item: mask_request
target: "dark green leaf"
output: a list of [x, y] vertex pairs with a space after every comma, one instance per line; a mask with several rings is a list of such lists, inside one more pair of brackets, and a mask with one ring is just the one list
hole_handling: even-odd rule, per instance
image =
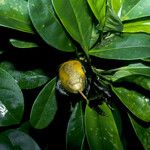
[[82, 103], [80, 102], [78, 103], [77, 103], [73, 111], [68, 124], [66, 139], [67, 141], [67, 149], [70, 150], [81, 150], [85, 135], [84, 132], [84, 117], [82, 109]]
[[58, 49], [63, 51], [67, 51], [70, 52], [74, 50], [74, 48], [66, 34], [64, 29], [57, 18], [57, 16], [56, 16], [51, 3], [51, 0], [29, 0], [29, 13], [34, 26], [37, 31], [43, 39], [45, 42], [54, 47]]
[[125, 79], [125, 81], [131, 82], [136, 84], [136, 85], [140, 86], [145, 89], [150, 91], [150, 76], [149, 78], [145, 76], [142, 76], [137, 75], [133, 76], [130, 76]]
[[[34, 140], [28, 135], [21, 131], [17, 130], [10, 130], [3, 132], [0, 134], [0, 138], [2, 138], [2, 142], [0, 139], [0, 149], [2, 145], [4, 148], [7, 147], [6, 149], [2, 149], [4, 150], [8, 150], [10, 149], [10, 150], [14, 149], [18, 150], [16, 149], [21, 150], [40, 150], [40, 148]], [[3, 142], [3, 139], [7, 139], [5, 141], [7, 142]]]
[[24, 41], [19, 40], [15, 39], [10, 39], [10, 43], [15, 47], [20, 48], [29, 48], [38, 47], [38, 45], [36, 43]]
[[124, 23], [123, 28], [123, 32], [132, 32], [130, 33], [137, 32], [141, 32], [150, 33], [150, 20], [146, 20], [142, 21], [136, 21], [132, 22]]
[[150, 122], [150, 101], [149, 103], [150, 99], [149, 98], [135, 91], [126, 89], [122, 87], [114, 87], [112, 88], [115, 93], [124, 105], [136, 116], [142, 120], [148, 122]]
[[142, 64], [140, 63], [136, 63], [138, 64], [132, 64], [125, 67], [122, 67], [116, 72], [115, 73], [111, 78], [112, 81], [116, 81], [122, 78], [133, 75], [141, 75], [145, 76], [150, 77], [150, 67]]
[[27, 122], [23, 122], [19, 127], [19, 128], [16, 129], [20, 131], [21, 131], [27, 134], [30, 134], [31, 129], [30, 131], [31, 127], [31, 125], [29, 121], [25, 121]]
[[150, 10], [149, 12], [150, 5], [149, 0], [133, 0], [135, 1], [129, 0], [124, 0], [122, 11], [121, 18], [123, 20], [129, 20], [143, 17], [150, 16]]
[[24, 101], [22, 93], [14, 78], [9, 74], [5, 71], [0, 68], [0, 126], [6, 126], [16, 124], [20, 122], [22, 118], [24, 109]]
[[119, 136], [121, 137], [123, 132], [122, 123], [122, 117], [118, 107], [117, 107], [114, 105], [111, 106], [113, 110], [112, 111], [113, 116], [118, 130]]
[[134, 83], [139, 86], [140, 86], [145, 89], [149, 91], [150, 91], [150, 77], [148, 77], [140, 75], [130, 75], [132, 76], [127, 76], [120, 78], [114, 82], [118, 81], [116, 82], [123, 82], [121, 81], [126, 82]]
[[14, 78], [22, 90], [23, 89], [31, 89], [36, 88], [44, 84], [48, 81], [49, 78], [45, 75], [44, 74], [41, 70], [25, 71], [19, 71], [15, 69], [14, 65], [9, 62], [2, 62], [1, 64], [0, 62], [0, 67], [2, 68], [11, 74]]
[[138, 85], [147, 90], [150, 90], [150, 67], [144, 65], [139, 63], [140, 64], [133, 64], [126, 67], [123, 67], [118, 70], [120, 71], [115, 72], [115, 74], [110, 77], [113, 82], [120, 82], [125, 81], [135, 83], [137, 85]]
[[124, 35], [117, 36], [111, 37], [113, 38], [107, 39], [110, 41], [103, 45], [97, 45], [96, 47], [89, 51], [89, 54], [96, 57], [110, 59], [127, 60], [134, 60], [139, 59], [146, 58], [150, 57], [150, 35], [144, 34], [122, 34]]
[[101, 115], [99, 114], [93, 109], [88, 106], [86, 107], [85, 114], [85, 126], [87, 138], [90, 148], [90, 150], [111, 149], [120, 150], [122, 149], [122, 145], [120, 140], [117, 128], [111, 111], [106, 104], [102, 104], [100, 108], [103, 110], [106, 115]]
[[27, 2], [23, 0], [1, 0], [0, 3], [0, 25], [6, 27], [7, 27], [18, 30], [29, 33], [33, 33], [32, 27], [29, 17], [27, 7]]
[[49, 82], [43, 89], [39, 94], [36, 99], [34, 103], [32, 108], [30, 117], [30, 121], [33, 127], [36, 128], [41, 129], [47, 127], [53, 120], [57, 110], [57, 104], [56, 100], [55, 89], [56, 80], [55, 78]]
[[7, 71], [8, 73], [9, 71], [10, 70], [14, 70], [15, 69], [14, 65], [10, 62], [6, 61], [0, 63], [0, 68], [1, 68]]
[[113, 10], [110, 6], [107, 6], [106, 18], [105, 21], [106, 19], [105, 24], [104, 31], [116, 31], [121, 32], [123, 30], [123, 26], [121, 21], [118, 16], [117, 16]]
[[87, 51], [90, 47], [90, 43], [93, 27], [93, 25], [90, 13], [89, 12], [88, 6], [86, 1], [84, 0], [78, 0], [78, 2], [75, 0], [52, 0], [54, 7], [55, 10], [59, 18], [66, 29], [69, 33], [82, 47], [87, 54]]
[[145, 150], [149, 150], [150, 148], [150, 124], [148, 125], [143, 125], [145, 124], [142, 125], [135, 120], [129, 115], [129, 117], [135, 132], [142, 144]]
[[106, 0], [87, 0], [92, 11], [99, 22], [101, 27], [103, 27], [105, 23], [106, 8]]
[[0, 149], [3, 150], [12, 150], [13, 148], [13, 147], [10, 140], [9, 139], [9, 138], [2, 134], [0, 134]]
[[35, 70], [33, 71], [20, 72], [18, 71], [12, 71], [12, 72], [10, 71], [11, 74], [16, 80], [21, 89], [31, 89], [39, 87], [47, 82], [49, 78], [42, 73]]
[[99, 30], [96, 28], [98, 27], [93, 24], [93, 27], [91, 35], [90, 44], [89, 43], [90, 47], [89, 45], [90, 48], [94, 46], [92, 45], [96, 45], [95, 44], [98, 39], [99, 35]]
[[146, 58], [141, 60], [144, 60], [142, 61], [150, 62], [150, 58]]

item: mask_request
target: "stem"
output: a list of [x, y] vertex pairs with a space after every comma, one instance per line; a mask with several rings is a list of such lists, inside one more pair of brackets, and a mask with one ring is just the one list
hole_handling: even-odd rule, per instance
[[79, 91], [79, 92], [84, 99], [85, 99], [87, 104], [89, 104], [89, 102], [87, 98], [82, 91]]

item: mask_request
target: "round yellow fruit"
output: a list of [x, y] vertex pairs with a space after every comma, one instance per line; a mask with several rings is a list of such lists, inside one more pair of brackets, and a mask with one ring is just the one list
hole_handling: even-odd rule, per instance
[[82, 65], [79, 61], [75, 60], [70, 60], [66, 62], [65, 62], [60, 66], [59, 71], [59, 77], [62, 87], [67, 91], [71, 93], [78, 93], [82, 92], [85, 88], [86, 77], [85, 72]]

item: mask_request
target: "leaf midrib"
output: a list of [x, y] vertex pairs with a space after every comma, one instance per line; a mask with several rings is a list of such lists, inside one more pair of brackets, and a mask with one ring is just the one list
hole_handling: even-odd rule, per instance
[[130, 12], [136, 7], [141, 0], [139, 0], [136, 5], [133, 5], [135, 6], [131, 8], [125, 16], [123, 16], [123, 18], [127, 17]]
[[[80, 33], [80, 36], [83, 43], [84, 48], [87, 49], [85, 40], [84, 39], [83, 33], [82, 32], [81, 25], [77, 18], [78, 18], [76, 15], [74, 8], [72, 5], [73, 4], [69, 1], [71, 0], [68, 0], [71, 7], [73, 11], [77, 24], [79, 33]], [[79, 42], [80, 42], [80, 41], [79, 40]]]
[[53, 87], [50, 94], [49, 95], [47, 99], [48, 99], [48, 101], [45, 103], [43, 108], [41, 112], [43, 112], [39, 115], [40, 117], [39, 116], [40, 120], [39, 118], [37, 122], [36, 121], [36, 125], [38, 128], [39, 124], [42, 124], [40, 123], [42, 119], [41, 115], [42, 117], [44, 112], [45, 107], [49, 101], [49, 97], [50, 98], [55, 88], [53, 85]]

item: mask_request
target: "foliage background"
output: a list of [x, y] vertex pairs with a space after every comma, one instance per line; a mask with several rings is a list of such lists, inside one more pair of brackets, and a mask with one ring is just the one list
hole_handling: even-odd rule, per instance
[[[106, 149], [106, 142], [109, 148], [116, 142], [118, 147], [115, 149], [120, 149], [120, 145], [123, 145], [124, 149], [129, 149], [134, 146], [135, 149], [149, 149], [149, 136], [150, 106], [149, 102], [150, 76], [149, 60], [150, 56], [150, 14], [149, 9], [150, 3], [146, 0], [137, 0], [133, 1], [125, 0], [118, 1], [114, 0], [102, 0], [101, 2], [92, 0], [79, 0], [77, 4], [75, 0], [64, 0], [62, 4], [60, 0], [0, 0], [0, 76], [0, 132], [0, 148], [7, 149], [17, 148], [24, 149], [50, 149], [54, 147], [64, 149], [67, 144], [68, 149], [100, 149]], [[111, 85], [112, 97], [111, 101], [115, 110], [110, 109], [105, 102], [98, 104], [110, 117], [99, 115], [83, 103], [79, 95], [62, 96], [58, 91], [54, 92], [59, 65], [68, 60], [78, 58], [78, 54], [91, 59], [94, 74], [101, 79], [99, 83], [103, 82], [104, 86]], [[117, 126], [116, 137], [114, 142], [108, 144], [106, 141], [114, 140], [103, 130], [106, 125], [109, 129]], [[104, 139], [95, 144], [96, 139], [103, 137], [106, 136], [107, 140]], [[80, 140], [84, 138], [86, 134], [85, 143], [80, 144]], [[93, 121], [94, 117], [98, 117], [97, 120], [98, 124]], [[74, 106], [71, 111], [70, 99]], [[80, 133], [76, 135], [71, 129], [75, 128], [75, 133]], [[96, 129], [90, 134], [91, 128]], [[95, 132], [98, 126], [98, 136]], [[122, 8], [121, 16], [119, 11]], [[126, 92], [126, 100], [124, 97]], [[132, 100], [135, 102], [133, 106]], [[70, 132], [73, 136], [69, 136]], [[77, 51], [73, 52], [74, 48]], [[116, 88], [121, 87], [121, 89]]]

